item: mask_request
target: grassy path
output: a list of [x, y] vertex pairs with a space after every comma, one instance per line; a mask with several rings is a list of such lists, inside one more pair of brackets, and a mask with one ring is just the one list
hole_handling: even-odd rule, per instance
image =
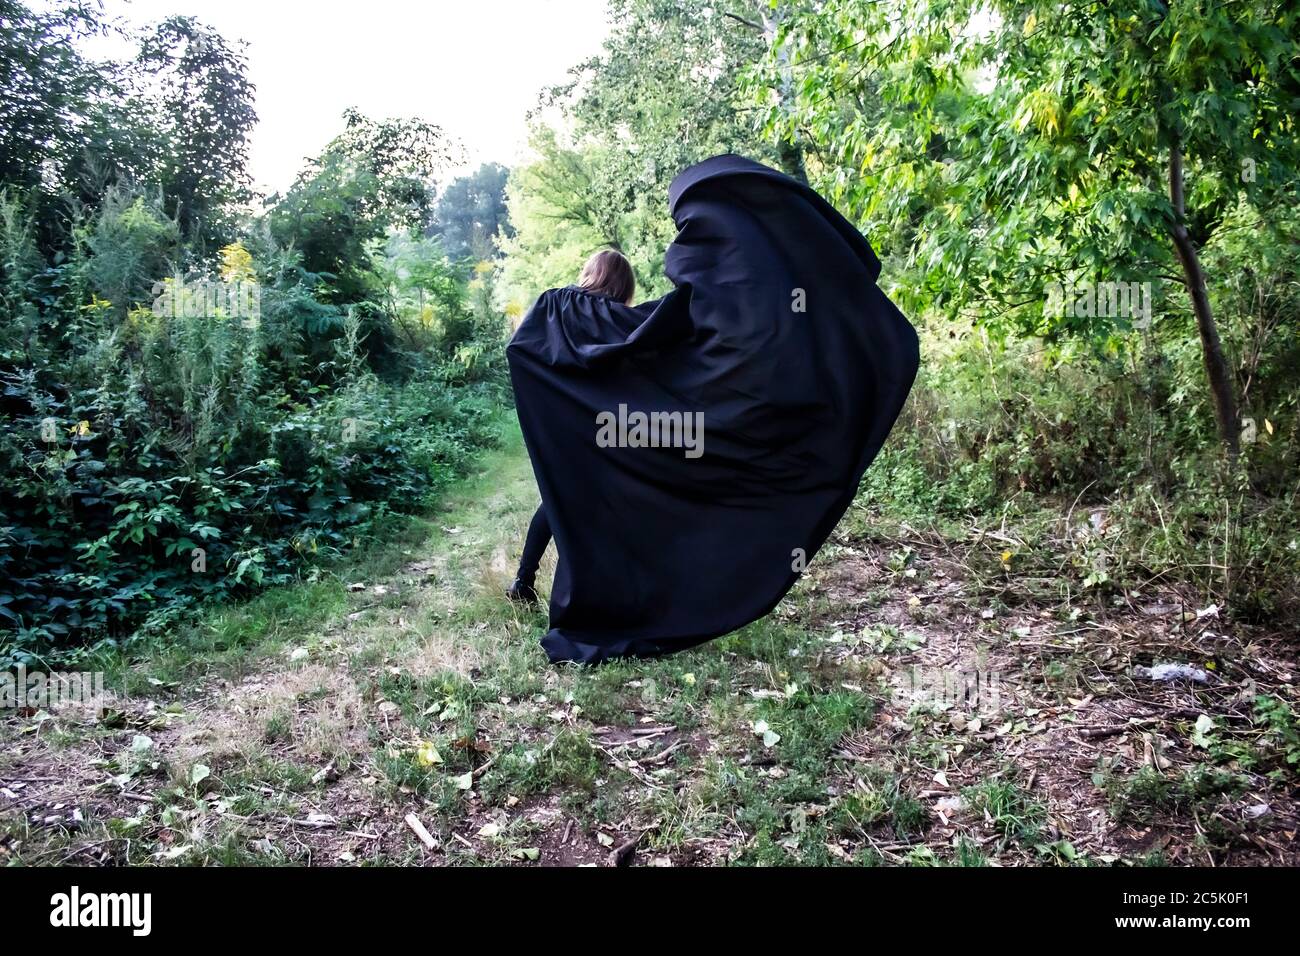
[[[1002, 543], [977, 537], [954, 542], [915, 533], [908, 541], [874, 539], [865, 513], [852, 511], [798, 588], [768, 619], [703, 648], [665, 660], [615, 664], [592, 670], [549, 667], [536, 644], [545, 616], [520, 612], [500, 597], [537, 496], [519, 436], [514, 433], [435, 515], [375, 544], [346, 569], [216, 614], [147, 661], [111, 673], [115, 699], [102, 720], [76, 711], [0, 716], [0, 861], [55, 863], [682, 865], [714, 863], [994, 863], [1295, 862], [1296, 809], [1280, 759], [1287, 729], [1256, 723], [1236, 679], [1206, 688], [1137, 682], [1130, 674], [1154, 646], [1219, 663], [1220, 674], [1252, 673], [1264, 689], [1291, 680], [1281, 651], [1246, 634], [1237, 638], [1132, 606], [1079, 609], [988, 572]], [[433, 838], [426, 847], [405, 820], [414, 814]], [[1201, 713], [1215, 726], [1194, 738]]]

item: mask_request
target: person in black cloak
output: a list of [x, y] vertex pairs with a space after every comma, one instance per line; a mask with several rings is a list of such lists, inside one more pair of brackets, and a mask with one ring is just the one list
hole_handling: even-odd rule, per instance
[[725, 154], [687, 168], [669, 186], [670, 211], [679, 232], [665, 254], [665, 273], [676, 288], [662, 298], [633, 307], [621, 298], [575, 286], [543, 292], [506, 347], [519, 420], [543, 502], [539, 512], [555, 540], [558, 558], [550, 599], [550, 629], [541, 642], [552, 662], [663, 655], [724, 635], [768, 613], [792, 586], [842, 516], [900, 412], [920, 364], [917, 333], [876, 285], [881, 263], [861, 234], [812, 189], [762, 164]]
[[[630, 306], [635, 292], [635, 273], [630, 263], [618, 250], [606, 249], [594, 253], [585, 264], [579, 276], [577, 288], [591, 294], [605, 296]], [[546, 548], [552, 537], [544, 506], [539, 506], [530, 521], [517, 574], [506, 594], [509, 599], [530, 606], [540, 604], [535, 587], [535, 577]]]

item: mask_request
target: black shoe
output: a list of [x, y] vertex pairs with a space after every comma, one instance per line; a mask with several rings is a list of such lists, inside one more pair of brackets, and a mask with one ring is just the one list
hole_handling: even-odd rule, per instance
[[512, 584], [506, 591], [506, 595], [509, 600], [531, 607], [540, 607], [540, 601], [533, 584], [517, 577]]

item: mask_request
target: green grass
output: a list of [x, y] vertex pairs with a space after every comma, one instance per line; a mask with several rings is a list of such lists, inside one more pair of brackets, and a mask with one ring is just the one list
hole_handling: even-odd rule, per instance
[[1046, 815], [1044, 806], [1038, 800], [1026, 793], [1015, 780], [1004, 777], [987, 779], [965, 791], [964, 796], [968, 804], [975, 812], [985, 815], [1005, 841], [1014, 841], [1032, 846], [1040, 842], [1042, 829]]
[[1180, 773], [1165, 774], [1150, 766], [1145, 766], [1128, 776], [1101, 772], [1095, 779], [1106, 794], [1112, 816], [1120, 821], [1148, 824], [1161, 815], [1180, 814], [1193, 814], [1199, 817], [1212, 812], [1228, 799], [1239, 795], [1249, 789], [1249, 781], [1238, 774], [1226, 769], [1200, 765]]
[[[772, 615], [722, 639], [671, 657], [590, 667], [550, 666], [538, 645], [546, 614], [514, 607], [502, 595], [538, 497], [520, 436], [514, 431], [448, 494], [438, 513], [403, 521], [313, 577], [223, 609], [108, 662], [111, 686], [128, 691], [118, 714], [101, 723], [45, 720], [37, 735], [10, 721], [0, 769], [59, 779], [66, 768], [90, 768], [94, 789], [52, 799], [85, 807], [82, 827], [35, 826], [25, 819], [0, 819], [0, 853], [22, 862], [293, 865], [325, 862], [476, 865], [606, 861], [612, 843], [640, 834], [635, 860], [683, 864], [964, 866], [1091, 863], [1056, 827], [1052, 799], [1005, 749], [1025, 739], [972, 729], [942, 710], [891, 704], [887, 673], [935, 649], [935, 635], [1009, 647], [1007, 618], [1027, 599], [1008, 591], [1005, 570], [985, 561], [974, 570], [974, 587], [999, 589], [974, 606], [996, 608], [996, 618], [969, 623], [970, 608], [910, 607], [908, 595], [943, 585], [921, 551], [894, 544], [880, 552], [880, 573], [846, 598], [806, 576]], [[1242, 734], [1218, 724], [1204, 772], [1112, 769], [1099, 773], [1094, 798], [1118, 827], [1194, 817], [1204, 823], [1194, 852], [1219, 852], [1233, 843], [1216, 812], [1251, 786], [1288, 775], [1296, 741], [1294, 710], [1281, 698], [1265, 700]], [[1102, 693], [1082, 648], [1025, 667], [1038, 708], [1069, 704], [1087, 678], [1090, 693]], [[422, 821], [438, 844], [426, 851], [403, 822], [408, 813]], [[295, 823], [316, 812], [338, 819], [318, 832]], [[941, 821], [934, 803], [943, 794], [963, 804]], [[1041, 619], [1071, 628], [1050, 601]], [[133, 803], [114, 797], [123, 789], [153, 799]], [[137, 753], [130, 744], [143, 733], [155, 748]], [[822, 568], [848, 550], [832, 544]], [[1141, 849], [1128, 862], [1162, 862]]]

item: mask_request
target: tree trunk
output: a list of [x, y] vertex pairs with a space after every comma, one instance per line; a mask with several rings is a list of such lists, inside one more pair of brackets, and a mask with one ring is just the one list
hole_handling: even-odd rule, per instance
[[1238, 413], [1234, 386], [1212, 312], [1203, 271], [1195, 246], [1185, 226], [1183, 161], [1180, 141], [1175, 137], [1171, 140], [1169, 174], [1170, 197], [1174, 212], [1171, 233], [1176, 253], [1182, 266], [1201, 342], [1203, 359], [1220, 436], [1230, 460], [1236, 460], [1240, 450]]
[[[805, 185], [809, 185], [803, 158], [803, 151], [796, 138], [786, 139], [782, 137], [777, 144], [779, 161], [783, 172]], [[781, 18], [780, 8], [774, 10], [765, 3], [760, 2], [759, 9], [764, 36], [770, 49], [774, 45]], [[783, 49], [777, 53], [781, 76], [779, 94], [784, 105], [788, 104], [793, 95], [793, 76], [789, 61], [788, 53]]]

